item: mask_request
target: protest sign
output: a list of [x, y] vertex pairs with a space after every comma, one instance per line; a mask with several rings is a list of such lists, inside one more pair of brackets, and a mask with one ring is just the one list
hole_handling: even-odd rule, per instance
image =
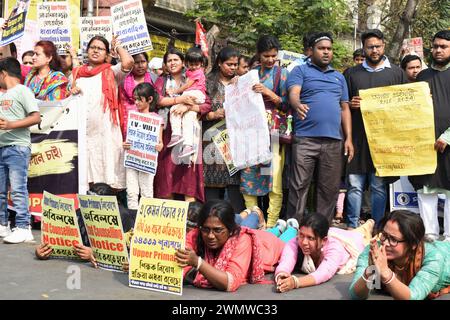
[[437, 161], [437, 156], [434, 147], [435, 138], [433, 105], [429, 87], [425, 81], [407, 84], [383, 87], [364, 90], [360, 90], [362, 116], [372, 159], [378, 176], [402, 176], [430, 174], [435, 172]]
[[18, 39], [24, 35], [26, 19], [29, 6], [31, 0], [17, 0], [12, 10], [4, 16], [7, 17], [8, 23], [6, 28], [2, 30], [2, 33], [0, 43], [0, 47], [7, 45], [13, 42]]
[[112, 20], [110, 16], [101, 16], [99, 17], [80, 17], [80, 47], [84, 50], [82, 51], [87, 51], [87, 45], [90, 40], [95, 36], [99, 35], [105, 37], [110, 43], [112, 38]]
[[128, 0], [111, 7], [113, 29], [114, 35], [117, 35], [123, 46], [131, 55], [133, 55], [147, 51], [152, 49], [152, 45], [147, 26], [141, 0]]
[[176, 250], [185, 246], [186, 223], [188, 208], [188, 202], [169, 200], [141, 198], [135, 224], [134, 233], [131, 241], [129, 275], [129, 286], [134, 287], [180, 295], [182, 295], [182, 268], [178, 266], [175, 260], [175, 254]]
[[226, 125], [228, 133], [232, 158], [235, 166], [239, 170], [269, 161], [273, 158], [270, 151], [270, 139], [267, 118], [263, 99], [261, 94], [255, 92], [252, 88], [254, 84], [259, 83], [258, 71], [252, 70], [243, 76], [239, 77], [237, 84], [233, 85], [229, 85], [225, 87], [225, 96], [224, 107], [226, 114]]
[[128, 255], [120, 214], [116, 197], [112, 196], [78, 195], [81, 214], [86, 228], [90, 244], [100, 268], [113, 271], [122, 271], [122, 266], [124, 262], [128, 262]]
[[53, 249], [51, 257], [66, 258], [79, 259], [79, 258], [74, 251], [74, 245], [84, 244], [82, 242], [75, 210], [74, 200], [56, 196], [48, 192], [44, 191], [42, 209], [41, 242], [49, 244]]
[[[150, 61], [152, 57], [157, 57], [162, 58], [167, 51], [168, 50], [168, 46], [170, 39], [166, 37], [153, 35], [150, 35], [151, 40], [153, 49], [147, 52]], [[175, 40], [174, 43], [174, 48], [178, 49], [180, 51], [185, 54], [189, 48], [190, 48], [194, 45], [191, 43], [179, 40]]]
[[285, 50], [280, 50], [278, 53], [278, 58], [280, 61], [280, 66], [282, 67], [286, 67], [292, 63], [293, 62], [299, 59], [304, 57], [304, 55], [299, 53], [294, 52]]
[[402, 45], [402, 49], [408, 49], [409, 54], [414, 53], [416, 53], [423, 61], [424, 56], [423, 51], [423, 41], [422, 37], [415, 37], [417, 38], [412, 38], [404, 39]]
[[[225, 163], [229, 172], [230, 176], [234, 175], [238, 170], [234, 165], [229, 145], [229, 139], [225, 121], [222, 120], [206, 131], [204, 135], [204, 138], [209, 140], [210, 139], [213, 141], [216, 149], [219, 153], [222, 159]], [[215, 158], [217, 164], [218, 163], [217, 158]], [[205, 148], [205, 152], [207, 151]]]
[[156, 146], [159, 142], [159, 136], [162, 123], [162, 118], [156, 114], [146, 114], [135, 112], [130, 112], [129, 115], [127, 129], [127, 140], [131, 145], [130, 149], [126, 150], [124, 160], [125, 167], [152, 174], [156, 174], [158, 153], [156, 150]]
[[[22, 42], [17, 45], [18, 53], [18, 57], [21, 57], [22, 53], [33, 48], [35, 43], [39, 40], [39, 37], [37, 25], [37, 4], [44, 2], [43, 0], [30, 0], [29, 6], [26, 19], [26, 24], [24, 37], [29, 33], [31, 34], [28, 36], [29, 42], [21, 38]], [[80, 6], [80, 0], [68, 0], [70, 7], [70, 18], [72, 26], [72, 46], [75, 48], [79, 48], [79, 30]], [[15, 1], [5, 0], [5, 16], [8, 16], [8, 12], [12, 10]], [[55, 1], [46, 1], [46, 3]]]
[[35, 43], [36, 44], [39, 40], [39, 36], [38, 31], [37, 22], [29, 20], [26, 21], [26, 22], [24, 34], [21, 38], [14, 42], [16, 44], [17, 52], [17, 57], [23, 64], [22, 58], [23, 54], [27, 51], [34, 50]]
[[41, 204], [43, 192], [45, 190], [54, 194], [74, 199], [76, 209], [78, 205], [77, 193], [84, 194], [88, 188], [87, 184], [86, 153], [84, 147], [86, 137], [83, 123], [84, 108], [79, 96], [73, 96], [67, 99], [58, 101], [38, 101], [41, 118], [41, 123], [31, 127], [32, 152], [28, 173], [28, 182], [30, 213], [39, 216], [42, 211]]
[[72, 39], [71, 30], [71, 25], [69, 7], [69, 2], [45, 2], [37, 5], [39, 37], [42, 40], [52, 41], [55, 45], [59, 54], [63, 55], [67, 53], [67, 47], [71, 46]]

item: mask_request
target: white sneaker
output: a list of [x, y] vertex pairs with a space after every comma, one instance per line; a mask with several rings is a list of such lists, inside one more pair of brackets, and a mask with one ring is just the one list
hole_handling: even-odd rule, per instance
[[283, 233], [285, 230], [287, 226], [287, 225], [286, 221], [282, 219], [278, 219], [274, 227], [278, 228], [281, 233]]
[[286, 221], [287, 225], [287, 227], [291, 227], [297, 229], [295, 230], [299, 230], [299, 224], [297, 220], [298, 219], [292, 218], [291, 218]]
[[14, 228], [9, 236], [5, 237], [3, 241], [6, 243], [15, 244], [25, 242], [30, 242], [34, 241], [34, 238], [32, 234], [30, 226], [26, 228]]
[[0, 237], [3, 238], [9, 236], [11, 233], [10, 227], [9, 226], [9, 222], [7, 226], [0, 225]]
[[426, 234], [425, 236], [425, 240], [429, 242], [437, 241], [439, 239], [439, 235], [433, 234], [429, 233], [431, 234]]

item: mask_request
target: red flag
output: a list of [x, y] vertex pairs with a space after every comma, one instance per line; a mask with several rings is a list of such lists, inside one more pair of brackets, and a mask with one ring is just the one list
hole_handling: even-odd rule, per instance
[[195, 44], [200, 46], [201, 49], [203, 53], [207, 58], [208, 56], [208, 46], [206, 36], [206, 31], [200, 21], [196, 21], [196, 37]]

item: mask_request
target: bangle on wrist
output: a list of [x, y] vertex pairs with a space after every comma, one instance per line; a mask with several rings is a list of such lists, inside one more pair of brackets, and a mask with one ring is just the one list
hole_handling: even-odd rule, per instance
[[362, 279], [367, 283], [373, 283], [373, 281], [368, 279], [367, 277], [366, 279], [366, 272], [367, 268], [366, 268], [363, 273], [362, 275]]
[[197, 270], [199, 270], [202, 264], [203, 260], [199, 255], [197, 261], [197, 266], [194, 268]]
[[392, 270], [391, 272], [392, 274], [390, 279], [387, 281], [382, 283], [385, 285], [388, 285], [389, 284], [393, 281], [395, 277], [395, 274]]
[[294, 282], [294, 286], [296, 289], [300, 287], [300, 282], [298, 278], [296, 276], [292, 275], [291, 277], [293, 278]]
[[281, 274], [282, 273], [280, 273], [276, 275], [274, 281], [275, 279], [275, 283], [279, 282], [278, 281], [278, 279]]

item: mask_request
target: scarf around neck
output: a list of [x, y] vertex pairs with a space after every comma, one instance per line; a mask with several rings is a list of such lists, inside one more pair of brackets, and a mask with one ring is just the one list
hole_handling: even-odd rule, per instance
[[89, 70], [89, 66], [86, 64], [80, 67], [76, 68], [73, 72], [74, 77], [73, 78], [74, 83], [78, 78], [87, 78], [95, 76], [101, 73], [102, 81], [102, 92], [104, 96], [104, 101], [103, 110], [105, 113], [109, 106], [109, 108], [114, 125], [118, 125], [117, 112], [119, 108], [116, 89], [116, 85], [114, 73], [111, 68], [111, 64], [104, 63]]
[[[44, 78], [37, 82], [38, 73], [38, 69], [32, 69], [27, 75], [24, 82], [24, 85], [31, 89], [35, 96], [39, 100], [53, 100], [53, 96], [54, 90], [60, 87], [63, 89], [67, 86], [68, 80], [62, 72], [58, 71], [50, 70], [49, 74]], [[65, 92], [61, 98], [60, 96], [61, 100], [65, 98]]]
[[[123, 87], [121, 89], [122, 94], [123, 98], [125, 98], [127, 103], [129, 104], [133, 104], [135, 103], [133, 95], [133, 90], [134, 90], [136, 86], [135, 79], [134, 75], [131, 72], [130, 74], [126, 76], [123, 83]], [[146, 83], [150, 83], [153, 87], [154, 85], [149, 72], [146, 72], [144, 76], [144, 82]]]

